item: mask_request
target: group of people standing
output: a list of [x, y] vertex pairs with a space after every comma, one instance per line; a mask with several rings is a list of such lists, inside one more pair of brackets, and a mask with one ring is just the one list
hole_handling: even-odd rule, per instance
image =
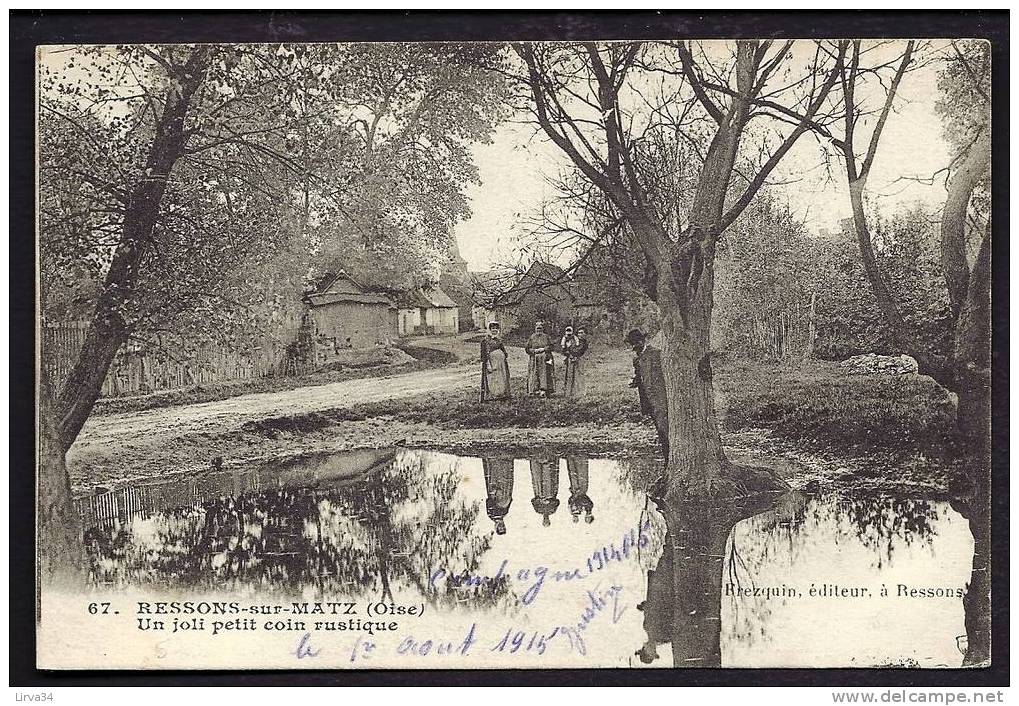
[[[506, 533], [505, 519], [508, 515], [512, 499], [514, 480], [514, 460], [510, 458], [484, 458], [483, 464], [487, 498], [486, 503], [487, 514], [494, 524], [496, 533], [501, 535]], [[558, 458], [531, 458], [529, 462], [533, 496], [531, 503], [533, 510], [542, 517], [542, 526], [551, 526], [551, 517], [559, 508], [559, 482], [560, 464]], [[569, 498], [567, 504], [574, 523], [579, 522], [581, 516], [588, 525], [594, 521], [593, 502], [588, 494], [589, 474], [588, 459], [574, 456], [566, 456], [566, 463], [569, 480]]]
[[[545, 397], [554, 396], [556, 388], [555, 359], [554, 353], [556, 341], [545, 331], [545, 323], [538, 321], [526, 343], [525, 350], [528, 355], [527, 393], [534, 396]], [[488, 326], [488, 334], [481, 344], [482, 377], [481, 382], [481, 401], [507, 399], [511, 396], [508, 357], [500, 332], [499, 322], [491, 322]], [[563, 357], [563, 393], [569, 397], [581, 397], [584, 391], [584, 373], [583, 358], [590, 347], [584, 327], [567, 326], [558, 344], [558, 348]]]

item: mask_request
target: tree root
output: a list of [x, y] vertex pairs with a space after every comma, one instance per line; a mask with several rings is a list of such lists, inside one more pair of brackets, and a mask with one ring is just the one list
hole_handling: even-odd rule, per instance
[[719, 505], [762, 495], [782, 494], [790, 491], [791, 487], [772, 469], [740, 464], [724, 459], [719, 474], [713, 476], [687, 479], [679, 478], [669, 482], [664, 475], [649, 488], [649, 493], [654, 500], [668, 500], [672, 502], [706, 502]]

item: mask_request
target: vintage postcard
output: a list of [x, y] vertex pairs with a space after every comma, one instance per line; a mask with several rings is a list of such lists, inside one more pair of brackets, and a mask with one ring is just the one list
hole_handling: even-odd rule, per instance
[[44, 45], [36, 49], [38, 313], [37, 666], [49, 670], [361, 669], [986, 667], [990, 664], [991, 108], [992, 45], [985, 40], [913, 38], [895, 39], [705, 40]]

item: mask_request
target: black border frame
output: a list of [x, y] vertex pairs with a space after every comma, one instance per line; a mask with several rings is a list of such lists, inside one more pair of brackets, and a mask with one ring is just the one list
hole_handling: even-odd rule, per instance
[[[854, 688], [947, 686], [988, 688], [1009, 685], [1009, 656], [1008, 319], [1008, 137], [1009, 17], [1007, 11], [912, 11], [690, 12], [656, 11], [602, 12], [362, 11], [346, 13], [296, 12], [150, 12], [10, 11], [11, 187], [10, 241], [11, 386], [10, 525], [10, 685], [48, 688], [65, 686], [366, 685], [750, 685], [850, 687]], [[67, 43], [158, 43], [189, 42], [525, 40], [580, 39], [646, 39], [678, 36], [703, 38], [928, 37], [985, 38], [992, 43], [993, 240], [992, 319], [993, 376], [992, 381], [992, 666], [980, 669], [938, 670], [873, 669], [549, 670], [154, 671], [42, 671], [35, 668], [34, 474], [27, 471], [35, 468], [35, 273], [34, 209], [35, 197], [34, 71], [35, 45]]]

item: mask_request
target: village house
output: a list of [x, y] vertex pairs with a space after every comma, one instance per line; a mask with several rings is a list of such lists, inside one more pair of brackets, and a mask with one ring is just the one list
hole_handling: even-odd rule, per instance
[[316, 350], [315, 359], [319, 362], [326, 362], [341, 355], [344, 350], [387, 346], [393, 343], [398, 336], [397, 323], [397, 308], [391, 299], [382, 293], [369, 291], [342, 270], [335, 274], [326, 276], [315, 291], [306, 295], [308, 322], [311, 327]]
[[607, 280], [604, 274], [595, 268], [582, 266], [573, 275], [570, 288], [573, 298], [573, 314], [575, 322], [585, 325], [592, 334], [599, 333], [603, 334], [621, 330], [624, 324], [619, 307], [613, 307], [611, 300], [613, 295], [621, 299], [626, 295], [617, 289], [610, 294], [612, 288], [611, 280]]
[[458, 311], [457, 315], [458, 331], [466, 331], [475, 328], [472, 319], [472, 308], [474, 304], [470, 283], [470, 277], [466, 261], [460, 254], [455, 239], [451, 243], [451, 249], [447, 260], [442, 266], [438, 286], [457, 305]]
[[397, 329], [400, 336], [419, 335], [453, 335], [459, 331], [459, 306], [440, 287], [425, 287], [405, 293], [399, 300], [398, 323]]
[[571, 290], [571, 282], [562, 268], [550, 263], [535, 261], [512, 286], [495, 297], [492, 303], [489, 318], [499, 320], [503, 332], [509, 332], [521, 326], [530, 327], [536, 319], [557, 322], [572, 321], [575, 315], [575, 298]]
[[572, 274], [551, 263], [536, 261], [521, 275], [510, 277], [503, 273], [481, 273], [473, 275], [477, 304], [472, 314], [478, 327], [483, 329], [489, 321], [498, 320], [503, 331], [507, 333], [520, 327], [530, 328], [537, 319], [549, 322], [557, 329], [570, 325], [585, 325], [591, 335], [619, 325], [612, 317], [604, 292], [604, 283], [598, 282], [598, 273], [586, 267]]
[[473, 327], [477, 329], [485, 329], [489, 321], [496, 320], [494, 305], [500, 294], [515, 283], [519, 275], [515, 270], [507, 269], [496, 269], [487, 271], [477, 271], [469, 273], [469, 292], [472, 305], [470, 312]]

